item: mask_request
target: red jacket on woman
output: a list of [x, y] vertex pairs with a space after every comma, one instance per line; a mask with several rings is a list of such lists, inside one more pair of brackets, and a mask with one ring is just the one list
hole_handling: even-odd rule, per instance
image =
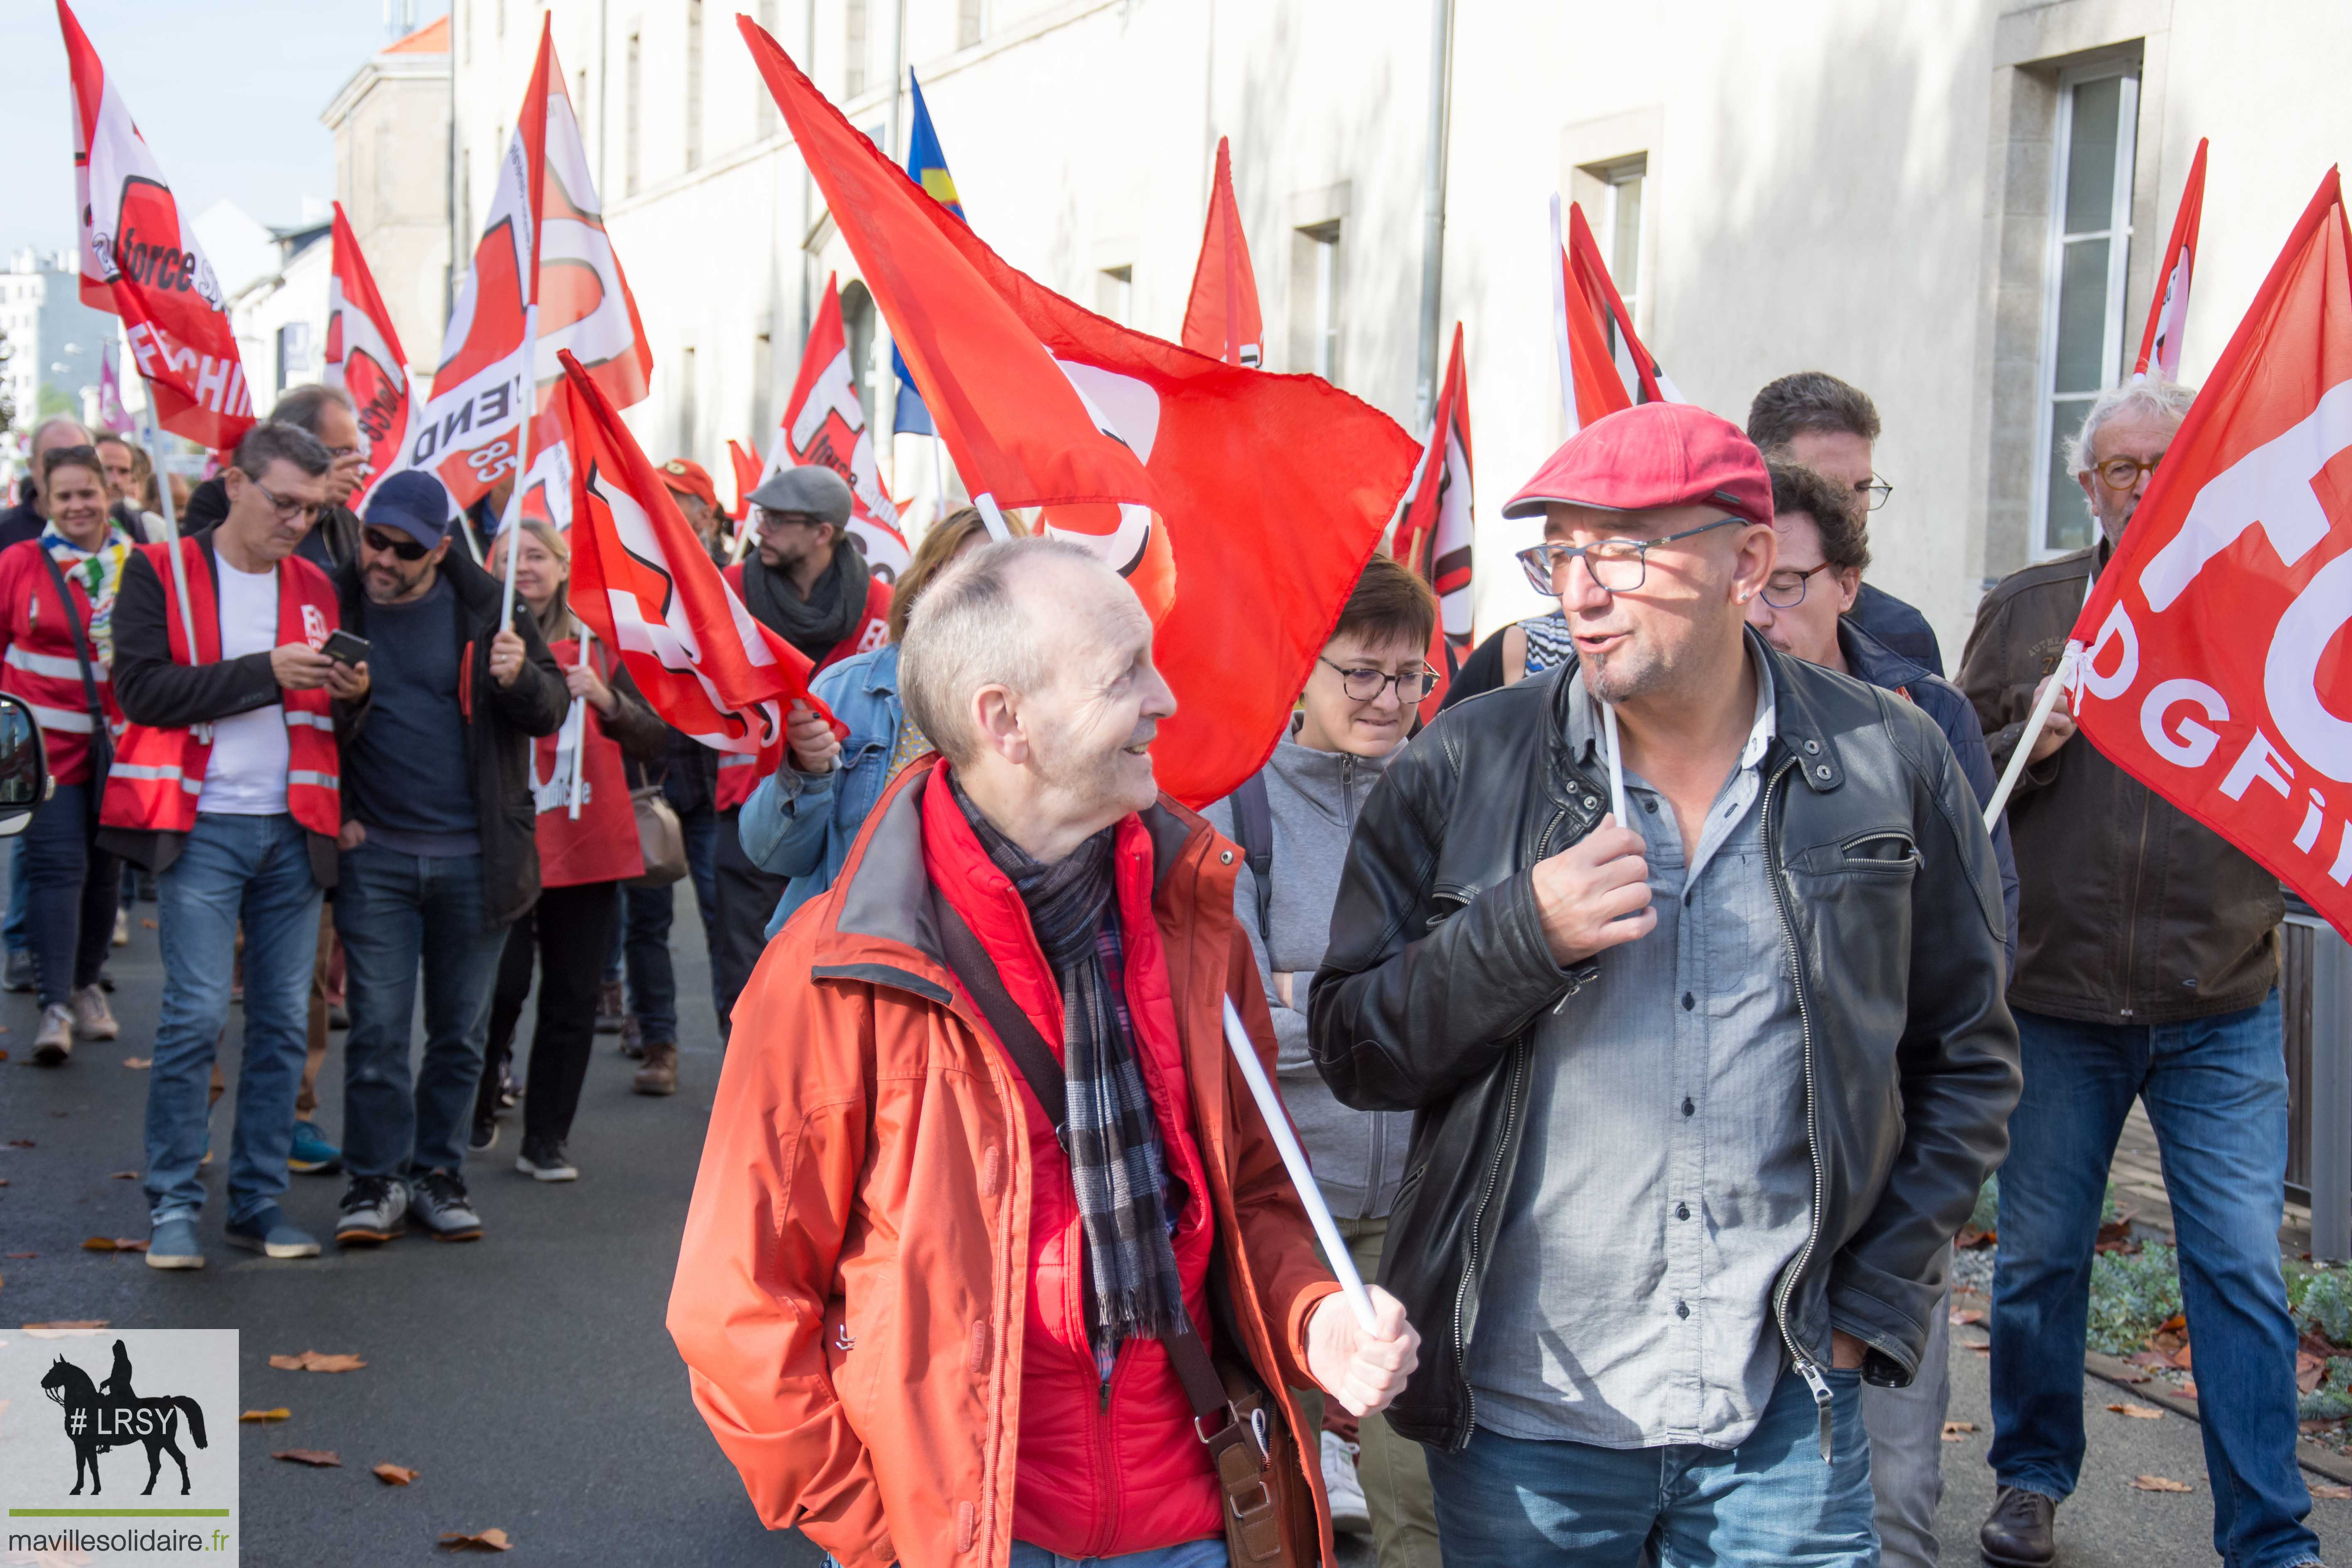
[[[58, 597], [56, 580], [44, 563], [42, 544], [37, 538], [0, 549], [0, 689], [26, 700], [43, 733], [51, 776], [59, 786], [89, 782], [92, 721], [65, 602]], [[91, 643], [91, 673], [107, 721], [119, 731], [122, 718], [113, 698], [109, 669]], [[72, 601], [72, 616], [88, 644], [91, 605], [82, 582], [61, 565]]]

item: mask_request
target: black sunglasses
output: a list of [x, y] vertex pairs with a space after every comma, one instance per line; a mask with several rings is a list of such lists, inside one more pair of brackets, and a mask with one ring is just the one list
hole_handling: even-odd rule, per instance
[[407, 537], [390, 534], [376, 527], [369, 526], [363, 530], [363, 539], [370, 550], [390, 552], [404, 562], [415, 562], [425, 558], [432, 548]]

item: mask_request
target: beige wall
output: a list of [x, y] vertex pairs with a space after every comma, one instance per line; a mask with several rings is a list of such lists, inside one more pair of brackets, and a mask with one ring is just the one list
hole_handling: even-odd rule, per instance
[[446, 279], [449, 250], [447, 134], [450, 103], [447, 58], [435, 55], [380, 54], [362, 66], [321, 117], [334, 134], [337, 163], [334, 188], [388, 309], [404, 353], [426, 374], [436, 361], [448, 310]]

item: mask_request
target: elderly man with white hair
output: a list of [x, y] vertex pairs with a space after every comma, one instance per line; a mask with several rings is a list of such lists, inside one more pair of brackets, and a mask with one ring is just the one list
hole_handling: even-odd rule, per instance
[[1332, 1560], [1316, 1444], [1286, 1389], [1318, 1385], [1358, 1414], [1385, 1406], [1415, 1367], [1417, 1339], [1396, 1300], [1375, 1288], [1376, 1327], [1361, 1329], [1314, 1249], [1310, 1227], [1222, 1032], [1231, 998], [1269, 1073], [1276, 1047], [1251, 949], [1234, 914], [1238, 850], [1155, 788], [1151, 751], [1175, 700], [1153, 665], [1151, 622], [1123, 580], [1073, 544], [1031, 540], [988, 544], [950, 568], [918, 601], [899, 648], [906, 721], [928, 741], [873, 808], [832, 886], [800, 907], [767, 948], [741, 996], [688, 1218], [667, 1319], [700, 1409], [770, 1528], [795, 1527], [847, 1568], [1038, 1568], [1081, 1558], [1112, 1568], [1224, 1568], [1230, 1533], [1250, 1559]]
[[[2075, 1488], [2085, 1450], [2082, 1372], [2092, 1258], [2113, 1150], [2133, 1100], [2143, 1101], [2158, 1140], [2179, 1237], [2182, 1298], [2193, 1331], [2217, 1552], [2242, 1568], [2282, 1568], [2319, 1560], [2296, 1457], [2296, 1346], [2277, 1248], [2288, 1134], [2275, 931], [2284, 911], [2278, 879], [2077, 739], [2063, 697], [2032, 751], [2008, 809], [2021, 886], [2017, 962], [2008, 995], [2020, 1029], [2024, 1082], [2001, 1172], [1990, 1365], [1997, 1500], [1979, 1534], [1984, 1558], [2000, 1568], [2041, 1568], [2055, 1556], [2053, 1510]], [[1980, 605], [1959, 680], [1979, 714], [1996, 766], [2006, 766], [2084, 599], [2086, 581], [2110, 559], [2194, 397], [2192, 388], [2144, 381], [2105, 392], [2094, 403], [2071, 449], [2072, 467], [2099, 528], [2092, 546], [2021, 570], [1999, 584]]]

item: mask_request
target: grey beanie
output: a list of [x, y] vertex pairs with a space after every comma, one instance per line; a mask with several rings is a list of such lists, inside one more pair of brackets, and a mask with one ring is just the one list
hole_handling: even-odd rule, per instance
[[849, 485], [833, 469], [817, 464], [785, 468], [758, 485], [748, 497], [752, 505], [772, 511], [810, 515], [840, 528], [847, 523], [853, 510], [853, 496]]

